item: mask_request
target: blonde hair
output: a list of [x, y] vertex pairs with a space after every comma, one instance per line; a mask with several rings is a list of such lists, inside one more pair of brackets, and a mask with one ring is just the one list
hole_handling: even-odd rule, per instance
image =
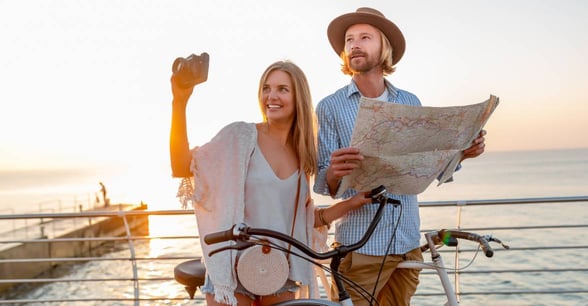
[[[380, 59], [381, 67], [385, 76], [389, 75], [395, 71], [395, 67], [393, 65], [393, 50], [389, 41], [382, 31], [378, 30], [380, 36], [381, 46]], [[348, 75], [353, 76], [353, 72], [349, 66], [349, 60], [346, 54], [345, 49], [341, 52], [340, 57], [342, 60], [341, 70], [344, 74]]]
[[299, 161], [300, 167], [307, 175], [311, 176], [316, 173], [317, 165], [316, 130], [316, 120], [310, 92], [309, 84], [305, 75], [299, 67], [290, 61], [278, 61], [270, 65], [263, 73], [260, 79], [258, 91], [258, 99], [264, 123], [267, 122], [267, 116], [265, 112], [265, 107], [261, 99], [262, 95], [263, 87], [270, 73], [276, 70], [283, 71], [289, 75], [293, 84], [293, 90], [295, 101], [295, 105], [294, 122], [290, 129], [290, 137]]

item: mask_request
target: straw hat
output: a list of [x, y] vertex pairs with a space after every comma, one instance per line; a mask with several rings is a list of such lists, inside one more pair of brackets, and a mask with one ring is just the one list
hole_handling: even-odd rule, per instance
[[340, 55], [344, 48], [345, 42], [345, 32], [351, 25], [358, 24], [369, 24], [381, 30], [388, 39], [393, 49], [393, 65], [397, 63], [403, 56], [405, 49], [405, 40], [403, 35], [399, 28], [394, 23], [389, 20], [379, 11], [368, 7], [360, 7], [355, 12], [342, 15], [332, 20], [328, 27], [327, 33], [329, 41], [337, 55]]

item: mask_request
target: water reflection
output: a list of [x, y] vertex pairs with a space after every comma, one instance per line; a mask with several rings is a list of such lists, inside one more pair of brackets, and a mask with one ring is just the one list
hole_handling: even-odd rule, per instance
[[[151, 237], [163, 237], [148, 240], [145, 244], [145, 249], [140, 251], [145, 257], [152, 258], [181, 257], [196, 257], [200, 252], [200, 246], [196, 237], [197, 233], [196, 221], [194, 215], [183, 215], [181, 216], [149, 216], [149, 228]], [[141, 285], [141, 295], [145, 297], [189, 297], [182, 285], [172, 280], [168, 281], [163, 281], [143, 282]], [[176, 259], [174, 260], [168, 260], [152, 261], [141, 263], [139, 272], [143, 277], [152, 278], [160, 278], [173, 277], [173, 271], [176, 265], [184, 261], [186, 259]], [[171, 239], [172, 237], [185, 236], [194, 236], [194, 239]], [[198, 302], [185, 300], [180, 305], [187, 305], [184, 303], [193, 302], [198, 306]]]
[[[149, 216], [149, 231], [151, 237], [168, 237], [187, 236], [196, 236], [197, 233], [195, 217], [191, 215], [181, 216]], [[149, 250], [148, 257], [155, 258], [164, 256], [170, 252], [177, 252], [179, 248], [177, 248], [179, 241], [174, 239], [164, 238], [157, 238], [149, 240]], [[195, 237], [191, 244], [193, 245], [196, 243], [197, 239]], [[196, 252], [196, 248], [190, 248], [191, 251]], [[191, 243], [187, 241], [181, 243]]]

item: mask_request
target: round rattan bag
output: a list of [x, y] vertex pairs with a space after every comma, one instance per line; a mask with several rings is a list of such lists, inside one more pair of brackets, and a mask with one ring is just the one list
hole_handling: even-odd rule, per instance
[[242, 285], [253, 294], [262, 296], [271, 294], [282, 288], [288, 279], [289, 271], [289, 265], [286, 257], [282, 251], [275, 250], [266, 245], [257, 245], [247, 249], [240, 254], [237, 263], [237, 276]]

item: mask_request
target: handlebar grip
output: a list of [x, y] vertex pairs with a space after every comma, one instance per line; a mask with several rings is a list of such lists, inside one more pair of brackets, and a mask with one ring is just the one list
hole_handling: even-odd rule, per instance
[[489, 258], [493, 256], [493, 250], [489, 244], [489, 242], [485, 239], [481, 237], [480, 236], [479, 242], [483, 251], [484, 251], [485, 256]]
[[385, 194], [386, 190], [385, 186], [381, 185], [371, 190], [369, 194], [369, 197], [375, 200], [378, 197]]
[[226, 241], [233, 240], [234, 240], [235, 236], [234, 235], [234, 226], [229, 229], [224, 231], [216, 232], [205, 235], [204, 239], [205, 243], [209, 244], [213, 244]]

